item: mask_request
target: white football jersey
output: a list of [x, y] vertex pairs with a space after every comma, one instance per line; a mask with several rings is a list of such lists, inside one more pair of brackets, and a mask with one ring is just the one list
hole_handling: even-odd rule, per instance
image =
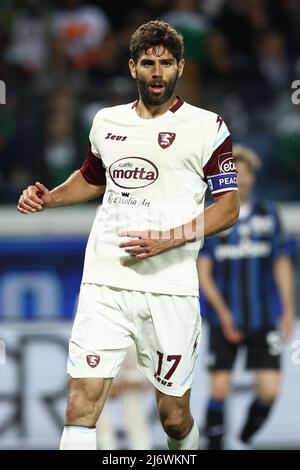
[[90, 145], [88, 157], [80, 172], [90, 184], [106, 184], [106, 190], [101, 207], [97, 212], [87, 245], [82, 282], [100, 284], [123, 289], [174, 295], [198, 295], [198, 284], [196, 261], [201, 241], [196, 241], [142, 260], [134, 258], [118, 245], [126, 239], [119, 237], [119, 232], [142, 230], [167, 230], [189, 222], [203, 212], [207, 186], [215, 197], [228, 191], [237, 189], [236, 173], [231, 154], [231, 139], [226, 125], [218, 115], [188, 104], [178, 99], [177, 103], [164, 114], [152, 119], [145, 119], [138, 116], [135, 103], [102, 109], [95, 116], [90, 134]]

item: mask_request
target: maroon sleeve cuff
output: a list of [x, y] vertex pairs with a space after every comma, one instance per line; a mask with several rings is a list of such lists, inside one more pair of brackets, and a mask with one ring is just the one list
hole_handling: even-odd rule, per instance
[[94, 185], [106, 185], [105, 167], [104, 169], [101, 159], [97, 158], [92, 152], [90, 143], [88, 149], [88, 155], [81, 168], [80, 171], [83, 176], [88, 183]]

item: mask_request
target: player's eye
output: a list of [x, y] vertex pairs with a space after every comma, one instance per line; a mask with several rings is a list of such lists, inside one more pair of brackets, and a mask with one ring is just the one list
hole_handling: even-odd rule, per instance
[[153, 65], [153, 61], [147, 60], [143, 61], [141, 63], [142, 66], [147, 67], [148, 67]]

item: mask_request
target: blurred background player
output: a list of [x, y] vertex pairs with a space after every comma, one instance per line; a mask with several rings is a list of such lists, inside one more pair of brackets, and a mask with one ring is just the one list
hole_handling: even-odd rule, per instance
[[145, 412], [145, 401], [147, 398], [147, 394], [152, 388], [151, 384], [141, 372], [137, 368], [137, 361], [135, 347], [129, 348], [121, 368], [111, 387], [108, 398], [108, 402], [97, 422], [97, 448], [103, 450], [116, 450], [119, 448], [118, 435], [118, 430], [115, 425], [109, 405], [118, 398], [121, 403], [121, 409], [122, 415], [119, 417], [125, 433], [126, 443], [126, 449], [131, 450], [143, 450], [152, 448], [150, 429], [151, 425], [148, 415]]
[[224, 408], [226, 400], [231, 392], [232, 369], [240, 346], [244, 346], [247, 351], [247, 369], [255, 370], [256, 396], [251, 404], [243, 427], [238, 438], [228, 440], [226, 446], [233, 449], [247, 449], [252, 437], [264, 424], [280, 391], [281, 378], [280, 365], [280, 355], [282, 351], [282, 340], [287, 341], [292, 332], [294, 320], [294, 300], [292, 267], [276, 209], [272, 204], [256, 199], [252, 191], [255, 182], [256, 172], [260, 167], [260, 159], [253, 151], [243, 145], [233, 145], [233, 154], [238, 173], [238, 182], [241, 204], [239, 220], [234, 227], [207, 239], [198, 259], [198, 272], [203, 305], [201, 310], [210, 324], [209, 341], [209, 366], [211, 373], [210, 397], [207, 406], [205, 431], [209, 450], [221, 450], [225, 444]]

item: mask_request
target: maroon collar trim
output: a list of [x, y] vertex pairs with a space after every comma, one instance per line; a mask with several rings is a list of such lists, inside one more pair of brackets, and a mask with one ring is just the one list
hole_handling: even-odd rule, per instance
[[184, 104], [184, 102], [181, 98], [177, 96], [177, 102], [168, 110], [174, 113]]
[[[184, 103], [184, 102], [181, 98], [177, 96], [177, 102], [168, 110], [171, 112], [175, 113]], [[137, 106], [138, 100], [136, 100], [132, 105], [131, 109], [135, 109]]]

